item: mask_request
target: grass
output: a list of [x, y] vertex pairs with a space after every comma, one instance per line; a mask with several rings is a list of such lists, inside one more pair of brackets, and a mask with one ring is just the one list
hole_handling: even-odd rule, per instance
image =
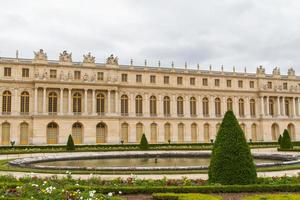
[[259, 195], [251, 196], [243, 198], [243, 200], [298, 200], [300, 199], [300, 195], [292, 194], [284, 194], [278, 195], [268, 194], [266, 195]]
[[166, 193], [156, 193], [152, 195], [152, 196], [154, 200], [221, 200], [222, 198], [218, 196], [212, 195], [200, 194], [196, 193], [184, 194]]

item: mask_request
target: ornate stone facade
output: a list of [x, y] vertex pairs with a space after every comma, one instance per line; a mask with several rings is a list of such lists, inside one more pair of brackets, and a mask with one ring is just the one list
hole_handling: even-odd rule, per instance
[[8, 145], [10, 141], [14, 141], [18, 144], [31, 144], [35, 145], [46, 144], [65, 144], [69, 134], [72, 134], [76, 143], [88, 144], [103, 143], [107, 144], [139, 142], [141, 136], [144, 132], [151, 143], [183, 142], [187, 143], [196, 142], [209, 142], [214, 139], [223, 116], [227, 109], [232, 109], [237, 116], [248, 140], [257, 141], [275, 141], [285, 128], [288, 128], [293, 140], [300, 140], [300, 84], [300, 79], [292, 68], [288, 70], [288, 75], [281, 75], [279, 68], [275, 68], [272, 74], [267, 74], [262, 66], [258, 67], [256, 73], [225, 72], [225, 71], [201, 70], [199, 66], [195, 69], [188, 69], [186, 64], [183, 68], [175, 68], [173, 63], [171, 68], [160, 67], [148, 67], [145, 60], [145, 66], [134, 66], [132, 61], [127, 65], [119, 65], [117, 57], [111, 56], [107, 58], [106, 64], [95, 63], [95, 58], [89, 54], [85, 55], [82, 63], [72, 62], [72, 55], [64, 51], [60, 56], [59, 61], [49, 61], [45, 52], [41, 50], [34, 53], [34, 59], [8, 58], [0, 58], [0, 76], [1, 86], [0, 111], [0, 144]]

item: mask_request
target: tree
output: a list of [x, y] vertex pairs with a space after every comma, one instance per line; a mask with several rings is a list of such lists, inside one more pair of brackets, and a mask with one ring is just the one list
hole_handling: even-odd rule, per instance
[[281, 138], [280, 148], [283, 149], [292, 149], [293, 147], [289, 133], [287, 129], [285, 129], [283, 133], [282, 140]]
[[149, 149], [149, 145], [146, 137], [144, 133], [141, 138], [140, 145], [140, 149], [143, 150], [148, 150]]
[[66, 149], [68, 150], [66, 151], [74, 151], [75, 149], [75, 147], [73, 139], [71, 133], [68, 138], [67, 145]]
[[280, 135], [278, 139], [278, 144], [281, 145], [282, 137], [282, 135]]
[[257, 176], [256, 170], [251, 153], [244, 134], [233, 112], [231, 111], [227, 111], [224, 117], [221, 125], [216, 137], [212, 152], [208, 175], [209, 175], [209, 180], [211, 183], [230, 184], [252, 184], [256, 182]]

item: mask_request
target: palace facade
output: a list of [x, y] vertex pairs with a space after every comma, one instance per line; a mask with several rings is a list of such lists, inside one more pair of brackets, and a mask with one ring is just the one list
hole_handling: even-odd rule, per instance
[[0, 144], [8, 146], [12, 140], [20, 145], [66, 144], [69, 133], [73, 135], [76, 144], [97, 144], [138, 143], [144, 132], [151, 143], [184, 143], [207, 142], [214, 140], [224, 114], [228, 109], [232, 109], [235, 113], [248, 140], [257, 141], [276, 141], [279, 135], [287, 128], [293, 140], [300, 140], [300, 78], [295, 75], [295, 71], [291, 67], [286, 75], [281, 75], [279, 68], [275, 68], [272, 74], [267, 74], [262, 66], [258, 67], [256, 73], [226, 72], [222, 69], [218, 71], [197, 69], [180, 68], [169, 67], [148, 67], [146, 60], [144, 66], [134, 66], [133, 61], [128, 65], [120, 65], [117, 58], [111, 55], [104, 64], [95, 64], [95, 58], [90, 53], [84, 56], [83, 62], [73, 62], [71, 54], [66, 51], [60, 54], [58, 61], [48, 60], [45, 52], [41, 50], [34, 54], [34, 59], [8, 58], [0, 58], [0, 76], [1, 86], [0, 111]]

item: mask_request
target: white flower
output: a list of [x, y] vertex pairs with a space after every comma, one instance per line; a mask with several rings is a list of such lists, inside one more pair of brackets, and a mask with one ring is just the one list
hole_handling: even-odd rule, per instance
[[79, 186], [79, 184], [77, 183], [74, 185]]
[[95, 190], [91, 190], [93, 191], [89, 191], [89, 195], [90, 197], [94, 197], [94, 196], [96, 192]]
[[108, 194], [109, 197], [112, 197], [113, 195], [112, 191], [111, 193], [110, 191]]
[[120, 196], [122, 193], [122, 191], [119, 191]]
[[47, 193], [51, 194], [53, 191], [53, 190], [57, 189], [55, 187], [51, 186], [50, 186], [45, 189]]

